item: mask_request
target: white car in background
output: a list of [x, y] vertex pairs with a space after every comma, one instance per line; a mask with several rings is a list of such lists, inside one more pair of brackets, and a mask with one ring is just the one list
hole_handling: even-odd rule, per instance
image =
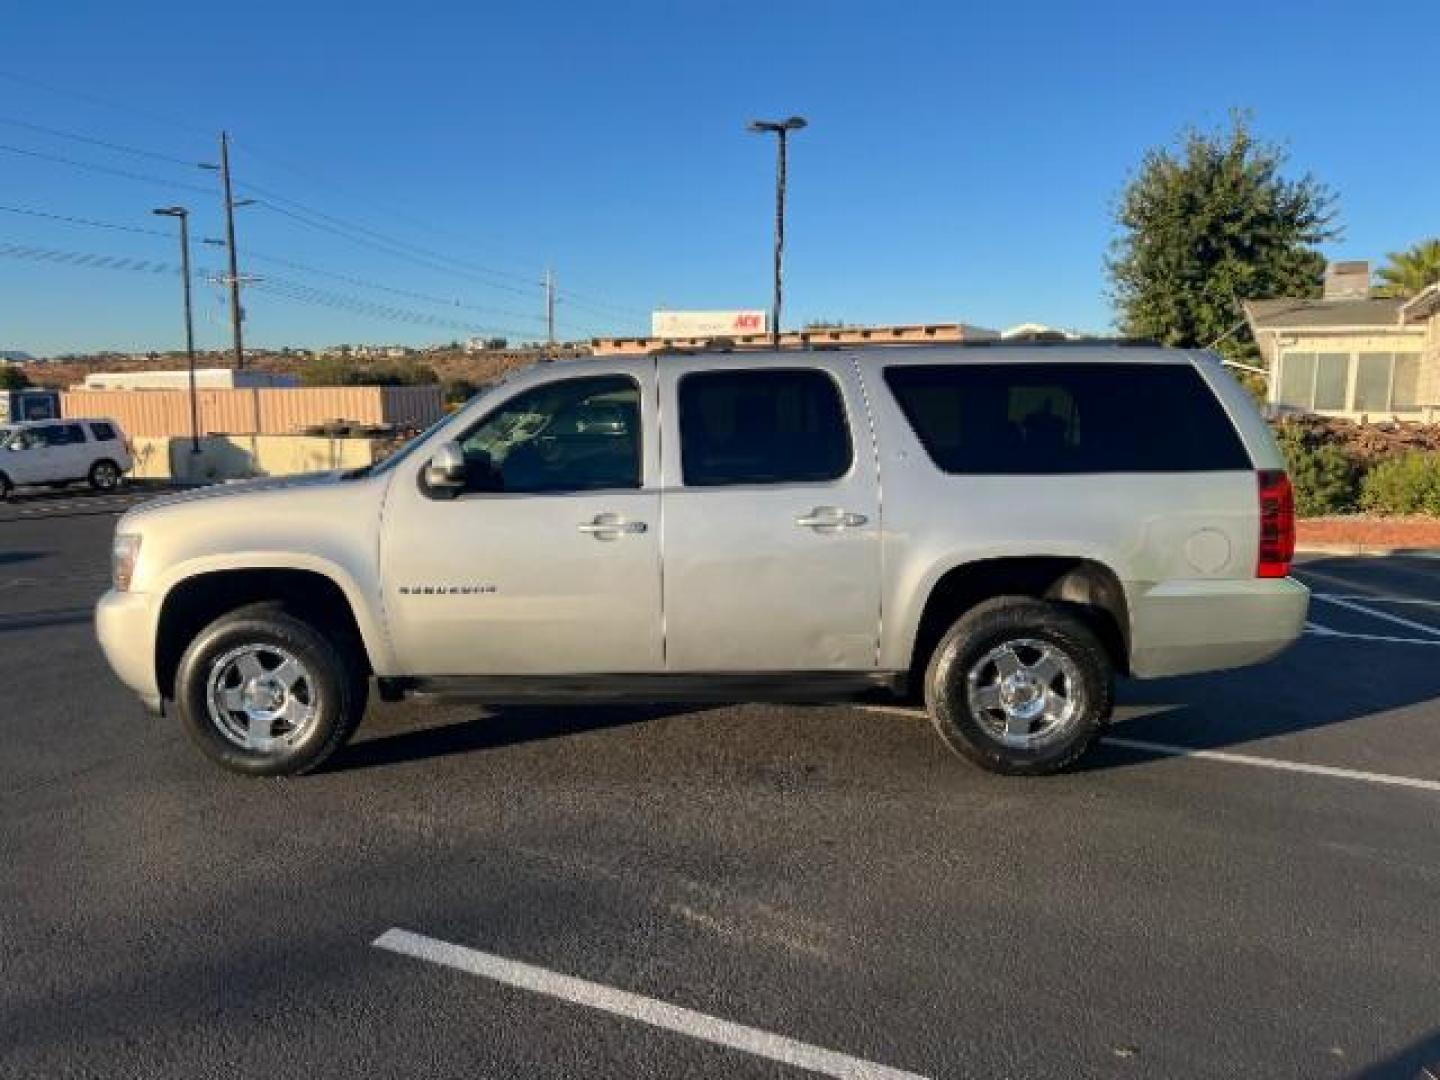
[[124, 434], [114, 421], [103, 419], [65, 419], [16, 423], [0, 427], [0, 498], [8, 498], [17, 487], [31, 485], [62, 487], [70, 483], [83, 481], [99, 492], [115, 489], [133, 464]]

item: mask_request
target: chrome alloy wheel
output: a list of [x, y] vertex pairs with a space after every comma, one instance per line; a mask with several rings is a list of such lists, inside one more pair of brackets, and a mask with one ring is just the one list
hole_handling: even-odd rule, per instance
[[1064, 652], [1049, 642], [1026, 637], [1002, 643], [989, 651], [967, 673], [966, 690], [970, 712], [986, 731], [1006, 746], [1018, 749], [1035, 749], [1062, 737], [1084, 710], [1083, 689], [1078, 666]]
[[118, 486], [120, 479], [120, 473], [116, 466], [108, 462], [102, 462], [95, 465], [92, 471], [92, 476], [95, 486], [102, 490], [108, 490]]
[[211, 721], [229, 741], [250, 751], [264, 752], [295, 745], [313, 729], [317, 716], [317, 696], [313, 679], [307, 669], [294, 655], [279, 646], [253, 643], [230, 650], [213, 662], [207, 682], [207, 704]]

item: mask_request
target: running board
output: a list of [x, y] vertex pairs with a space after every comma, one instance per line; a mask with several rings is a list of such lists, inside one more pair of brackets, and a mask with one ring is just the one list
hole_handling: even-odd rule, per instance
[[899, 672], [798, 672], [448, 676], [380, 680], [380, 697], [391, 702], [404, 697], [435, 703], [506, 705], [538, 704], [617, 703], [818, 702], [850, 699], [876, 689], [902, 691], [906, 674]]

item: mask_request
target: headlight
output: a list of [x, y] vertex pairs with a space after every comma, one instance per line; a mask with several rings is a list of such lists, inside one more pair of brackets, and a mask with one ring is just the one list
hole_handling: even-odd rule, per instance
[[114, 539], [112, 550], [112, 585], [118, 591], [128, 591], [130, 587], [141, 546], [141, 536], [137, 534], [117, 534]]

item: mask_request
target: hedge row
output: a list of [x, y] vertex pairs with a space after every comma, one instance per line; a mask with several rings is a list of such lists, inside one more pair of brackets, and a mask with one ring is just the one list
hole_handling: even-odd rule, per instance
[[1410, 452], [1372, 462], [1365, 461], [1343, 446], [1319, 440], [1305, 429], [1283, 424], [1275, 432], [1286, 461], [1295, 493], [1297, 514], [1306, 517], [1362, 511], [1381, 514], [1421, 514], [1440, 515], [1440, 453]]

